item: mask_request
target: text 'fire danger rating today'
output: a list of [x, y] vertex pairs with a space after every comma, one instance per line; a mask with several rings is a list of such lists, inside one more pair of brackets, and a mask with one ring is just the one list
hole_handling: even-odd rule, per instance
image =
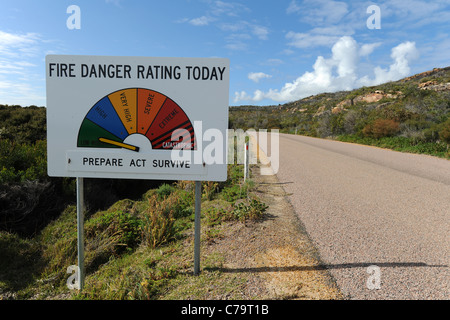
[[104, 78], [133, 79], [131, 78], [142, 79], [179, 80], [183, 78], [187, 80], [220, 81], [224, 80], [224, 74], [226, 67], [190, 66], [186, 66], [182, 67], [177, 65], [176, 66], [156, 65], [138, 65], [133, 68], [133, 66], [126, 64], [82, 64], [78, 67], [76, 64], [56, 63], [49, 63], [48, 77], [67, 78], [74, 78], [78, 77], [85, 78]]

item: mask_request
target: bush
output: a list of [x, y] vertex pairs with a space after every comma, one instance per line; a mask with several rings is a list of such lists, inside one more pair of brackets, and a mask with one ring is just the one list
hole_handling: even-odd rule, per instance
[[206, 200], [212, 200], [214, 196], [218, 190], [218, 187], [219, 183], [210, 181], [203, 181], [202, 184], [202, 198]]
[[434, 125], [433, 125], [429, 128], [424, 129], [423, 132], [425, 139], [426, 142], [434, 142], [438, 140], [439, 138], [439, 136], [440, 126], [436, 124]]
[[28, 180], [48, 180], [47, 171], [46, 141], [37, 141], [34, 145], [20, 144], [4, 139], [6, 140], [0, 140], [0, 184], [19, 182], [22, 182]]
[[405, 152], [427, 154], [439, 157], [448, 157], [447, 149], [447, 145], [444, 143], [439, 143], [434, 141], [430, 142], [414, 141], [414, 139], [408, 138], [403, 136], [389, 137], [385, 137], [377, 139], [370, 137], [362, 137], [358, 135], [345, 135], [337, 137], [339, 141], [349, 142], [362, 144], [371, 145], [383, 148], [388, 148], [394, 150]]
[[399, 130], [399, 123], [393, 120], [387, 119], [377, 119], [371, 123], [366, 126], [362, 131], [363, 135], [367, 137], [379, 138], [392, 136], [396, 134]]
[[174, 187], [168, 184], [164, 183], [157, 189], [158, 198], [161, 200], [170, 195], [175, 189]]
[[266, 204], [256, 199], [252, 199], [248, 205], [243, 202], [234, 205], [233, 214], [234, 218], [242, 222], [249, 220], [257, 220], [261, 219], [268, 207]]
[[172, 200], [168, 197], [162, 201], [159, 200], [157, 195], [153, 195], [148, 200], [148, 207], [144, 210], [143, 214], [142, 237], [142, 242], [151, 248], [153, 248], [166, 243], [174, 239], [177, 233], [177, 229], [175, 226], [174, 210], [167, 203]]
[[139, 243], [140, 237], [140, 227], [142, 223], [137, 217], [128, 212], [119, 210], [115, 211], [107, 212], [99, 216], [92, 219], [87, 223], [86, 232], [87, 237], [96, 236], [103, 234], [116, 240], [116, 246], [134, 247]]
[[244, 184], [238, 184], [226, 187], [222, 190], [221, 195], [223, 199], [229, 202], [234, 202], [240, 199], [243, 199], [247, 197], [248, 193], [248, 184], [246, 183]]
[[85, 233], [87, 238], [86, 255], [86, 261], [87, 269], [94, 269], [109, 260], [111, 256], [117, 256], [126, 250], [136, 247], [141, 242], [141, 231], [142, 221], [129, 212], [120, 210], [116, 211], [112, 210], [111, 211], [101, 212], [98, 213], [86, 223]]
[[223, 208], [218, 208], [213, 206], [208, 208], [204, 211], [205, 216], [207, 225], [210, 227], [221, 224], [224, 220], [230, 220], [231, 216], [230, 216], [228, 211]]
[[59, 214], [62, 207], [62, 203], [55, 192], [55, 186], [49, 182], [40, 182], [35, 180], [33, 181], [26, 181], [20, 184], [0, 185], [0, 230], [13, 231], [25, 236], [29, 236], [35, 233], [53, 218]]
[[33, 144], [39, 140], [44, 140], [46, 137], [46, 109], [42, 107], [29, 107], [23, 108], [19, 106], [6, 106], [0, 105], [0, 140], [7, 139], [19, 144]]
[[447, 121], [442, 124], [442, 127], [440, 131], [439, 132], [439, 137], [441, 140], [449, 145], [450, 143], [450, 117]]

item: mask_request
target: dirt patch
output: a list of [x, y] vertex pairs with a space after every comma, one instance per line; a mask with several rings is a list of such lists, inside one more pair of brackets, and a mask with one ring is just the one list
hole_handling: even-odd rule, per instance
[[286, 197], [283, 187], [275, 175], [260, 175], [261, 165], [254, 165], [251, 171], [251, 179], [255, 181], [256, 189], [255, 194], [269, 206], [266, 216], [263, 221], [242, 223], [229, 223], [222, 231], [225, 236], [209, 245], [206, 250], [212, 252], [220, 252], [224, 257], [224, 262], [221, 271], [227, 273], [240, 273], [248, 279], [242, 293], [242, 299], [304, 299], [313, 300], [344, 299], [333, 279], [320, 261], [319, 255]]

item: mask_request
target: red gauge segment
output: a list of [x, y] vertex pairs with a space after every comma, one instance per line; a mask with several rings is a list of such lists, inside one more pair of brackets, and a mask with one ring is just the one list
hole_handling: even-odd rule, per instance
[[194, 149], [194, 132], [192, 124], [187, 116], [181, 108], [172, 100], [168, 98], [165, 102], [146, 134], [146, 135], [152, 143], [152, 149], [172, 149], [174, 145], [172, 139], [172, 135], [176, 129], [185, 129], [189, 134], [188, 140], [190, 144], [190, 147], [186, 146], [182, 149]]

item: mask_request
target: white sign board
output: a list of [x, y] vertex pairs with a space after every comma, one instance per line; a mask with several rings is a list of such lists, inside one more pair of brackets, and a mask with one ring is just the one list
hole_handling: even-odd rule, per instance
[[229, 78], [229, 60], [217, 58], [167, 58], [49, 55], [46, 59], [48, 170], [48, 176], [172, 180], [223, 181], [227, 179], [226, 143], [228, 120]]

